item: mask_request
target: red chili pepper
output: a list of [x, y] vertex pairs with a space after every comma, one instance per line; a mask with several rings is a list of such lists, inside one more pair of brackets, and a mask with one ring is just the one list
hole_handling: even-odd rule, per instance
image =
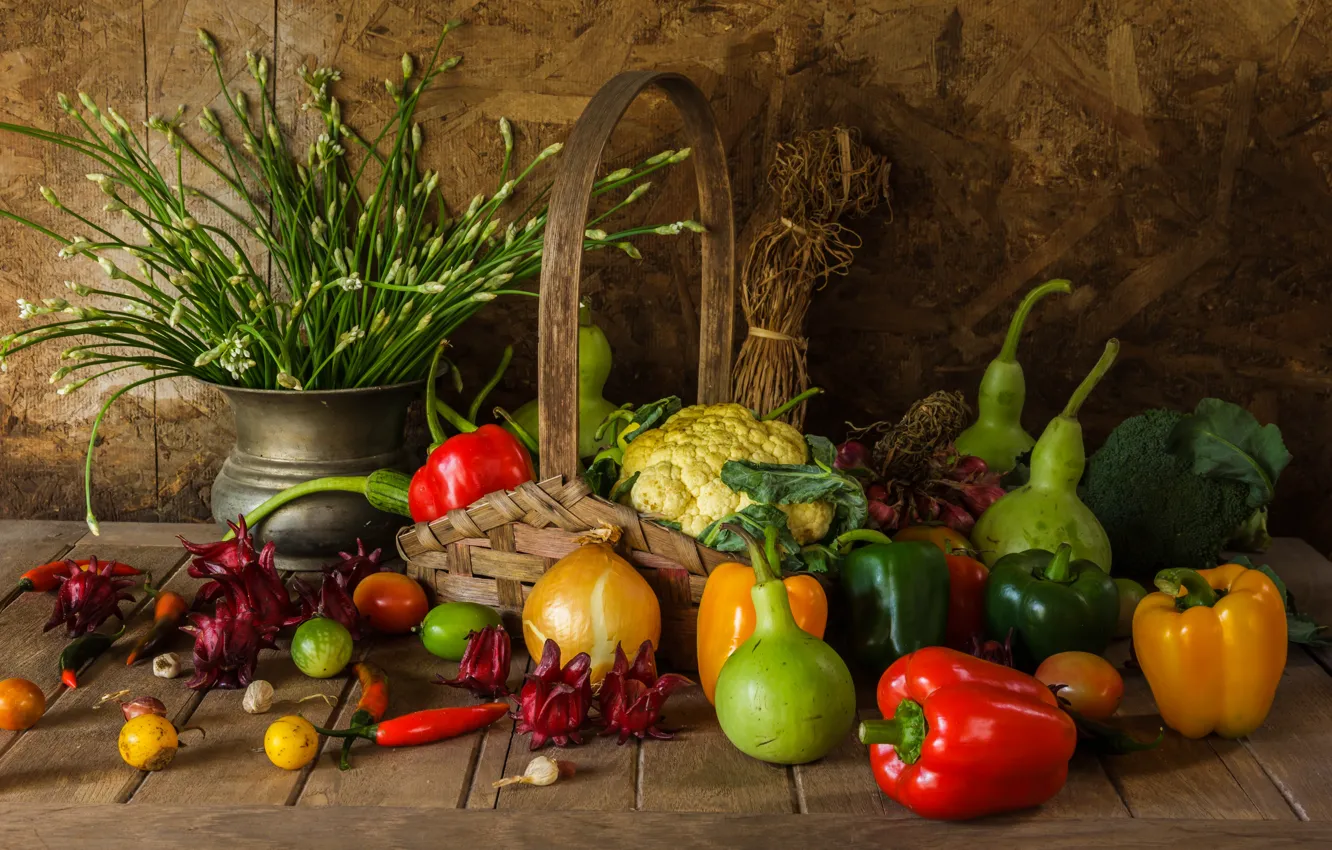
[[946, 644], [955, 649], [968, 652], [975, 637], [984, 631], [984, 599], [989, 570], [983, 563], [967, 554], [966, 550], [955, 549], [948, 545], [945, 549], [945, 558], [950, 574], [950, 598], [946, 630]]
[[[68, 574], [68, 566], [71, 562], [84, 571], [89, 567], [91, 559], [81, 559], [74, 561], [61, 559], [37, 566], [23, 573], [17, 585], [18, 592], [44, 592], [56, 589], [59, 584], [59, 576]], [[112, 576], [121, 577], [141, 575], [143, 571], [119, 562], [99, 560], [99, 564], [104, 567], [109, 562], [112, 566]]]
[[884, 793], [920, 816], [941, 819], [965, 819], [1036, 806], [1054, 796], [1064, 785], [1078, 735], [1073, 720], [1061, 710], [1047, 688], [1031, 676], [948, 648], [929, 647], [900, 658], [885, 671], [878, 685], [877, 702], [886, 720], [862, 722], [859, 739], [870, 746], [871, 770]]
[[495, 702], [480, 705], [431, 709], [415, 712], [365, 727], [342, 730], [328, 730], [316, 727], [319, 734], [342, 738], [352, 737], [369, 739], [382, 746], [414, 746], [459, 736], [485, 727], [509, 713], [509, 703]]
[[[386, 674], [375, 665], [365, 662], [359, 662], [353, 665], [353, 670], [357, 675], [361, 693], [356, 709], [349, 722], [348, 730], [365, 730], [381, 720], [388, 708], [388, 680]], [[350, 749], [356, 738], [350, 736], [345, 738], [338, 767], [344, 771], [351, 767], [348, 761]]]
[[153, 653], [178, 633], [179, 626], [183, 621], [190, 608], [189, 602], [181, 595], [171, 591], [156, 592], [153, 626], [132, 648], [126, 660], [127, 666], [133, 665], [136, 661]]

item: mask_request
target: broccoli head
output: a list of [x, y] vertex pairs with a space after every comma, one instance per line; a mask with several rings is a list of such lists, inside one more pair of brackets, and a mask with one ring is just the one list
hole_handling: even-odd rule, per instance
[[1170, 451], [1170, 436], [1185, 414], [1157, 408], [1123, 421], [1110, 435], [1103, 446], [1090, 458], [1081, 486], [1081, 498], [1101, 522], [1111, 542], [1113, 568], [1118, 575], [1139, 576], [1149, 580], [1160, 570], [1168, 567], [1213, 568], [1222, 549], [1244, 522], [1254, 515], [1254, 509], [1247, 501], [1248, 487], [1238, 481], [1194, 474], [1189, 460]]

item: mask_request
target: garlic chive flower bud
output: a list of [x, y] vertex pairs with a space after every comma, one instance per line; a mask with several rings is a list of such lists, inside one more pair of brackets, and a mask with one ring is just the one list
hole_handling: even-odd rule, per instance
[[471, 201], [463, 218], [468, 218], [474, 215], [479, 209], [484, 201], [484, 196], [481, 194], [477, 194]]
[[403, 53], [401, 60], [401, 66], [404, 80], [408, 79], [411, 77], [414, 70], [414, 63], [412, 57], [407, 53]]
[[106, 257], [99, 257], [97, 261], [99, 265], [107, 276], [112, 280], [128, 279], [127, 275]]
[[677, 164], [689, 158], [692, 153], [692, 149], [687, 147], [676, 152], [670, 157], [668, 159], [668, 164]]
[[511, 124], [507, 117], [501, 116], [499, 120], [499, 131], [505, 147], [506, 153], [512, 150], [514, 142]]
[[276, 381], [282, 388], [298, 391], [304, 390], [301, 382], [285, 371], [281, 371], [277, 376]]
[[336, 354], [341, 352], [351, 345], [365, 338], [365, 332], [361, 330], [358, 325], [355, 325], [347, 331], [339, 335], [333, 354]]
[[73, 371], [75, 367], [71, 365], [67, 365], [59, 368], [52, 373], [49, 379], [49, 384], [55, 384], [63, 380]]
[[211, 36], [204, 29], [200, 28], [196, 30], [198, 41], [209, 54], [216, 56], [217, 52], [217, 47], [215, 42]]
[[18, 316], [20, 320], [27, 320], [39, 315], [44, 315], [47, 311], [37, 305], [23, 298], [18, 298], [16, 301], [18, 308]]
[[632, 244], [628, 242], [615, 243], [615, 247], [621, 250], [632, 259], [637, 260], [641, 260], [642, 256], [638, 249]]
[[606, 175], [602, 180], [606, 183], [617, 182], [628, 177], [633, 173], [633, 169], [626, 167], [614, 171]]
[[180, 322], [183, 317], [185, 305], [183, 300], [177, 300], [173, 306], [172, 310], [168, 318], [168, 326], [174, 329], [178, 328]]
[[73, 281], [67, 280], [64, 283], [65, 287], [77, 295], [85, 297], [91, 294], [91, 289], [85, 285]]
[[61, 396], [66, 396], [76, 391], [86, 385], [91, 379], [91, 377], [69, 383], [61, 387], [57, 390], [57, 394]]
[[587, 240], [600, 242], [608, 240], [608, 234], [604, 230], [592, 228], [586, 230], [584, 235]]
[[104, 174], [98, 173], [91, 173], [86, 175], [86, 179], [94, 183], [106, 194], [113, 197], [115, 196], [115, 188], [112, 178]]
[[74, 108], [70, 99], [64, 92], [57, 92], [57, 101], [60, 108], [68, 114], [73, 114]]
[[563, 143], [554, 143], [546, 148], [538, 154], [534, 161], [534, 165], [543, 161], [548, 158], [557, 154], [563, 149]]
[[413, 123], [411, 131], [411, 142], [414, 151], [419, 151], [423, 142], [423, 134], [419, 123]]
[[339, 286], [343, 291], [352, 292], [362, 289], [363, 285], [359, 272], [352, 272], [351, 274], [343, 277], [335, 281], [335, 285]]
[[93, 115], [100, 117], [100, 111], [96, 105], [94, 100], [85, 92], [80, 91], [77, 96], [85, 108]]
[[439, 294], [445, 291], [446, 284], [436, 281], [432, 281], [421, 284], [417, 289], [424, 294]]
[[625, 203], [628, 204], [636, 201], [649, 191], [652, 185], [651, 181], [645, 181], [634, 188], [626, 198]]
[[41, 195], [49, 204], [57, 209], [61, 209], [62, 207], [60, 202], [54, 192], [48, 186], [40, 186], [39, 189]]

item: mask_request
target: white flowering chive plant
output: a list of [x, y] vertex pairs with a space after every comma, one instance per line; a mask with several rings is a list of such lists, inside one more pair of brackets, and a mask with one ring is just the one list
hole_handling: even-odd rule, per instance
[[[63, 203], [45, 186], [40, 191], [49, 205], [74, 219], [81, 234], [68, 236], [1, 208], [0, 214], [60, 242], [59, 256], [95, 261], [108, 284], [65, 283], [75, 296], [113, 298], [119, 306], [100, 308], [54, 298], [18, 302], [20, 319], [52, 316], [39, 327], [0, 337], [0, 370], [7, 355], [51, 340], [70, 340], [51, 379], [65, 395], [100, 377], [138, 366], [150, 372], [108, 395], [94, 422], [84, 471], [88, 524], [98, 531], [91, 505], [92, 451], [101, 422], [113, 401], [136, 386], [182, 375], [221, 385], [294, 391], [387, 385], [425, 377], [432, 353], [465, 321], [500, 294], [534, 294], [514, 287], [539, 272], [548, 186], [518, 216], [503, 217], [500, 210], [541, 163], [559, 153], [561, 144], [549, 145], [523, 170], [511, 175], [513, 132], [507, 119], [498, 124], [505, 151], [496, 192], [475, 196], [461, 213], [451, 213], [439, 189], [439, 173], [421, 168], [422, 127], [412, 120], [421, 94], [437, 75], [456, 67], [461, 57], [439, 58], [444, 37], [457, 23], [446, 25], [423, 72], [418, 74], [410, 54], [402, 56], [401, 79], [384, 84], [397, 109], [382, 130], [370, 141], [342, 122], [339, 102], [329, 91], [338, 71], [299, 69], [311, 98], [302, 108], [320, 114], [325, 129], [301, 160], [289, 154], [270, 94], [268, 61], [247, 52], [248, 72], [261, 89], [255, 109], [241, 90], [227, 88], [215, 41], [201, 29], [198, 40], [211, 57], [235, 130], [205, 106], [197, 122], [211, 141], [206, 152], [182, 132], [184, 106], [172, 118], [150, 117], [145, 127], [165, 138], [168, 162], [159, 168], [125, 118], [80, 92], [77, 104], [61, 93], [58, 104], [77, 126], [73, 135], [0, 122], [0, 128], [70, 148], [94, 163], [88, 176], [108, 198], [104, 211], [123, 215], [141, 230], [142, 242], [131, 243]], [[693, 220], [607, 232], [600, 223], [650, 190], [645, 177], [690, 155], [686, 149], [662, 152], [631, 168], [618, 169], [594, 183], [595, 197], [633, 186], [587, 225], [585, 249], [615, 248], [639, 259], [631, 237], [703, 230]], [[261, 273], [268, 260], [251, 256], [225, 229], [196, 219], [195, 208], [218, 210], [254, 237], [271, 258], [272, 284]], [[183, 181], [183, 164], [188, 157], [212, 172], [232, 197], [230, 203]], [[123, 251], [138, 262], [134, 272], [120, 268], [105, 254]]]

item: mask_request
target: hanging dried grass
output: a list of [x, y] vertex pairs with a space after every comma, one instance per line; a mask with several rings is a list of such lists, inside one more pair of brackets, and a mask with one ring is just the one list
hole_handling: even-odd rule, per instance
[[[807, 342], [802, 334], [813, 294], [834, 274], [846, 274], [860, 241], [857, 235], [837, 222], [842, 215], [863, 216], [888, 197], [889, 162], [860, 142], [856, 131], [841, 127], [813, 131], [778, 146], [768, 178], [777, 202], [778, 216], [757, 234], [742, 271], [741, 303], [749, 328], [735, 366], [735, 396], [737, 401], [759, 412], [771, 410], [808, 388]], [[806, 406], [802, 403], [780, 418], [802, 429]]]

